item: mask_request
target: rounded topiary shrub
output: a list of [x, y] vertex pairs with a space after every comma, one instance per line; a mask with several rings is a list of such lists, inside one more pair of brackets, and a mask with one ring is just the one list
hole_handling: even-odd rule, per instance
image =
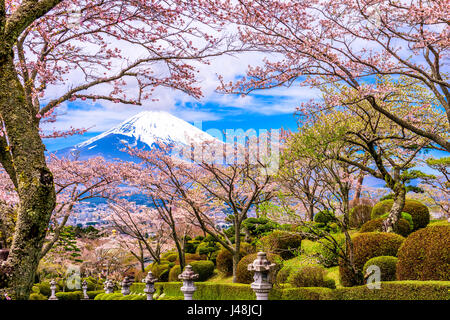
[[397, 276], [397, 280], [437, 280], [450, 281], [450, 226], [431, 226], [426, 228], [416, 231], [407, 238], [400, 248], [398, 253]]
[[[430, 221], [430, 214], [427, 206], [416, 200], [406, 199], [404, 207], [402, 211], [410, 214], [411, 215], [414, 227], [413, 231], [426, 227]], [[389, 212], [392, 207], [393, 203], [392, 198], [387, 200], [381, 201], [374, 206], [372, 210], [371, 217], [373, 218], [377, 218]]]
[[263, 251], [280, 255], [284, 259], [289, 259], [295, 257], [298, 250], [301, 246], [302, 237], [297, 233], [279, 230], [277, 230], [262, 238], [261, 237], [261, 242]]
[[[361, 233], [374, 232], [379, 231], [377, 232], [382, 232], [383, 230], [383, 223], [386, 218], [377, 218], [375, 219], [369, 220], [369, 221], [362, 225], [359, 231]], [[411, 232], [411, 230], [410, 225], [406, 219], [402, 218], [398, 221], [394, 232], [404, 237], [407, 237]]]
[[370, 266], [374, 265], [380, 268], [380, 273], [381, 281], [396, 281], [396, 265], [399, 258], [392, 256], [379, 256], [368, 260], [365, 264], [363, 268], [363, 275], [366, 275], [367, 270]]
[[349, 219], [349, 223], [351, 228], [359, 228], [365, 223], [371, 219], [372, 206], [365, 204], [359, 204], [350, 210]]
[[326, 224], [330, 222], [334, 221], [335, 216], [334, 215], [331, 211], [327, 210], [323, 210], [315, 214], [313, 220], [317, 223], [321, 223]]
[[[171, 265], [167, 263], [157, 264], [156, 262], [151, 265], [150, 265], [148, 269], [152, 272], [153, 276], [154, 276], [160, 280], [158, 281], [166, 282], [168, 281], [169, 273], [171, 266]], [[147, 269], [146, 272], [148, 272]]]
[[175, 282], [180, 281], [178, 277], [181, 273], [181, 270], [180, 265], [176, 265], [170, 269], [169, 274], [168, 281], [171, 282]]
[[49, 298], [44, 295], [40, 293], [31, 293], [29, 297], [29, 300], [49, 300], [47, 299]]
[[214, 271], [214, 264], [212, 261], [208, 261], [204, 260], [205, 261], [196, 261], [189, 263], [192, 267], [192, 268], [195, 273], [199, 274], [197, 281], [201, 281], [199, 282], [205, 281], [211, 277], [213, 275]]
[[348, 267], [341, 258], [339, 262], [339, 269], [340, 281], [342, 285], [348, 287], [348, 286], [361, 285], [363, 284], [363, 277], [362, 270], [366, 262], [372, 258], [380, 256], [397, 256], [397, 252], [404, 240], [402, 236], [394, 233], [376, 232], [371, 232], [367, 233], [361, 233], [355, 234], [352, 238], [354, 263], [356, 270], [356, 274]]
[[[245, 256], [239, 262], [237, 266], [236, 275], [236, 281], [239, 283], [249, 284], [253, 282], [254, 271], [248, 271], [248, 265], [254, 261], [257, 257], [257, 253], [256, 253]], [[270, 276], [272, 283], [276, 279], [276, 275], [278, 271], [282, 265], [282, 259], [279, 255], [275, 254], [267, 253], [267, 258], [271, 263], [275, 263], [276, 265]]]
[[288, 278], [288, 282], [295, 287], [326, 287], [335, 288], [335, 283], [330, 279], [326, 277], [326, 271], [324, 267], [317, 265], [312, 265], [308, 266], [303, 266], [292, 270]]

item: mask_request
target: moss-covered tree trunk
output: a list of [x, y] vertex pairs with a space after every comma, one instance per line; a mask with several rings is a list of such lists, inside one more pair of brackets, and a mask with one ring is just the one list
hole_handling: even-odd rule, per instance
[[232, 253], [233, 255], [233, 283], [237, 283], [237, 267], [240, 260], [240, 256], [241, 238], [241, 223], [239, 219], [239, 215], [235, 213], [235, 219], [234, 223], [235, 231], [235, 240], [234, 249]]
[[30, 293], [50, 218], [55, 205], [55, 192], [52, 175], [46, 164], [44, 153], [45, 148], [39, 134], [39, 120], [36, 116], [37, 111], [28, 101], [15, 69], [12, 48], [0, 40], [0, 115], [7, 134], [1, 138], [0, 162], [9, 175], [15, 186], [20, 200], [17, 209], [17, 221], [9, 256], [6, 262], [2, 264], [1, 271], [5, 280], [8, 293], [15, 299], [27, 299]]
[[406, 188], [403, 183], [397, 182], [393, 188], [394, 194], [393, 204], [389, 213], [388, 217], [384, 220], [383, 225], [383, 230], [386, 232], [394, 232], [396, 229], [397, 223], [401, 217], [402, 212], [405, 204], [406, 198]]

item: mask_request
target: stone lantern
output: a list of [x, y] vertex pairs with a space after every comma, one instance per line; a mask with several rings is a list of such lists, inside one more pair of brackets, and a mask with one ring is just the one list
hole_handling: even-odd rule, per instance
[[86, 280], [83, 280], [82, 285], [83, 295], [83, 299], [81, 300], [89, 300], [89, 296], [87, 294], [88, 284]]
[[121, 293], [124, 295], [129, 295], [130, 293], [130, 287], [133, 283], [134, 282], [132, 278], [128, 276], [126, 276], [122, 282], [122, 288]]
[[256, 295], [257, 300], [268, 300], [268, 295], [272, 288], [272, 284], [270, 281], [269, 275], [276, 265], [272, 263], [268, 260], [265, 252], [258, 252], [257, 257], [252, 263], [248, 265], [248, 271], [254, 271], [254, 282], [250, 285]]
[[154, 283], [158, 280], [158, 278], [154, 277], [151, 271], [149, 271], [145, 279], [144, 280], [144, 284], [145, 282], [146, 286], [144, 290], [144, 294], [145, 292], [147, 296], [147, 300], [153, 300], [153, 293], [156, 291], [154, 287]]
[[114, 292], [114, 283], [110, 280], [106, 280], [104, 286], [105, 293], [109, 294]]
[[194, 280], [198, 279], [199, 275], [195, 273], [194, 272], [191, 265], [187, 265], [184, 271], [180, 274], [178, 278], [183, 281], [183, 285], [181, 288], [182, 293], [183, 292], [184, 296], [184, 300], [193, 300], [193, 295], [196, 289], [194, 285]]
[[55, 294], [56, 292], [56, 282], [53, 278], [50, 283], [51, 295], [48, 300], [58, 300], [58, 299]]

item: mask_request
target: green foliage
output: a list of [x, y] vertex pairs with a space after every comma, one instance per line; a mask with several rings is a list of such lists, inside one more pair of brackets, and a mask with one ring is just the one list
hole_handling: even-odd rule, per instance
[[284, 259], [289, 259], [297, 255], [297, 251], [301, 246], [302, 237], [298, 233], [279, 230], [276, 230], [271, 233], [265, 237], [261, 238], [261, 243], [264, 251], [272, 253], [279, 255]]
[[396, 280], [396, 266], [398, 259], [398, 258], [391, 256], [379, 256], [370, 259], [366, 262], [363, 268], [363, 274], [365, 275], [369, 266], [374, 265], [379, 267], [380, 269], [381, 275], [381, 281], [392, 281]]
[[73, 226], [64, 226], [61, 231], [57, 242], [56, 242], [51, 250], [54, 252], [62, 251], [68, 254], [71, 259], [76, 262], [83, 262], [79, 257], [82, 255], [80, 254], [81, 250], [78, 248], [77, 244], [75, 231]]
[[288, 279], [291, 273], [294, 269], [294, 267], [292, 266], [283, 266], [278, 272], [276, 278], [276, 283], [280, 284], [289, 282], [288, 281]]
[[213, 262], [211, 261], [195, 261], [190, 263], [194, 272], [198, 274], [199, 274], [198, 281], [202, 282], [205, 281], [213, 275], [215, 266]]
[[[236, 281], [239, 283], [249, 284], [253, 282], [253, 277], [254, 273], [252, 271], [248, 271], [248, 265], [254, 261], [257, 256], [257, 252], [246, 256], [241, 259], [237, 266], [236, 275]], [[276, 279], [276, 274], [282, 265], [282, 258], [278, 255], [270, 253], [267, 253], [267, 258], [271, 263], [275, 263], [276, 265], [271, 275], [272, 282]]]
[[170, 269], [172, 265], [168, 263], [163, 263], [159, 264], [155, 262], [150, 265], [146, 267], [145, 272], [151, 271], [153, 275], [154, 276], [160, 280], [158, 281], [168, 281], [169, 273]]
[[351, 228], [359, 228], [365, 223], [371, 219], [371, 216], [372, 206], [365, 204], [359, 204], [357, 205], [349, 211], [349, 223]]
[[245, 219], [242, 223], [242, 227], [253, 237], [258, 237], [258, 238], [267, 234], [271, 232], [276, 229], [280, 228], [280, 225], [276, 222], [264, 217], [256, 218], [253, 217]]
[[203, 241], [197, 246], [196, 253], [199, 255], [204, 255], [206, 256], [208, 260], [215, 260], [216, 255], [213, 254], [220, 249], [216, 241]]
[[176, 253], [171, 253], [169, 254], [164, 257], [167, 261], [171, 262], [175, 262], [178, 258], [178, 254]]
[[96, 296], [94, 300], [146, 300], [146, 296], [142, 294], [133, 294], [125, 295], [125, 296], [121, 293], [114, 293], [108, 294], [104, 293]]
[[[403, 211], [411, 215], [412, 220], [414, 228], [413, 231], [426, 227], [430, 221], [430, 216], [428, 208], [420, 202], [416, 200], [407, 199], [404, 206]], [[378, 203], [373, 207], [371, 215], [372, 218], [376, 218], [380, 217], [389, 212], [393, 204], [393, 200], [385, 200]]]
[[449, 292], [450, 288], [450, 282], [438, 281], [393, 281], [391, 282], [381, 282], [381, 288], [376, 290], [370, 289], [365, 285], [348, 288], [339, 288], [332, 291], [332, 299], [335, 300], [449, 300], [450, 298]]
[[102, 290], [99, 290], [95, 291], [87, 291], [87, 296], [88, 294], [89, 299], [93, 299], [99, 294], [104, 293], [104, 291]]
[[[359, 231], [361, 233], [373, 232], [377, 231], [379, 232], [383, 231], [383, 223], [386, 218], [384, 217], [379, 217], [381, 218], [376, 218], [369, 221], [362, 225]], [[406, 219], [402, 218], [398, 220], [398, 222], [394, 231], [398, 234], [404, 237], [408, 236], [411, 232], [411, 228], [409, 223]]]
[[79, 300], [81, 299], [83, 295], [81, 291], [74, 291], [72, 292], [58, 292], [55, 294], [59, 301], [60, 300]]
[[[332, 236], [333, 240], [328, 238], [324, 238], [319, 241], [304, 240], [305, 245], [302, 245], [302, 253], [310, 257], [317, 259], [318, 262], [327, 268], [333, 267], [338, 265], [339, 256], [339, 252], [344, 248], [345, 244], [345, 234], [336, 234]], [[333, 244], [337, 241], [337, 246]]]
[[44, 295], [40, 293], [31, 293], [29, 297], [29, 300], [49, 300], [47, 299], [49, 298]]
[[326, 271], [324, 267], [316, 265], [308, 265], [292, 270], [288, 278], [288, 282], [295, 287], [324, 287], [335, 288], [334, 280], [326, 278]]
[[168, 280], [169, 282], [173, 282], [180, 281], [178, 278], [178, 277], [181, 273], [181, 269], [180, 265], [176, 265], [170, 269]]
[[398, 253], [397, 276], [397, 280], [441, 280], [450, 281], [450, 226], [431, 226], [426, 228], [416, 231], [407, 238], [400, 248]]
[[328, 210], [324, 210], [319, 212], [314, 215], [314, 222], [326, 224], [330, 223], [334, 221], [335, 217], [333, 212]]
[[375, 232], [368, 233], [362, 233], [356, 234], [352, 237], [354, 262], [356, 270], [356, 276], [341, 258], [339, 263], [340, 283], [344, 286], [353, 286], [362, 284], [363, 277], [362, 270], [366, 262], [372, 258], [380, 256], [397, 256], [397, 252], [399, 248], [404, 240], [402, 236], [393, 233]]
[[[48, 297], [51, 295], [50, 282], [48, 281], [43, 281], [43, 282], [35, 284], [35, 286], [39, 288], [39, 293], [40, 293]], [[60, 288], [57, 284], [56, 287], [56, 292], [60, 291]]]

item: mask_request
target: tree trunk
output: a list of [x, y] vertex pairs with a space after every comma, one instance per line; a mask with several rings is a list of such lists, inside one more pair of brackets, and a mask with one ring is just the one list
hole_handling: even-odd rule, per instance
[[310, 204], [308, 210], [308, 218], [310, 222], [314, 221], [314, 205]]
[[354, 196], [352, 200], [352, 205], [354, 206], [358, 204], [361, 196], [362, 186], [364, 179], [364, 174], [361, 170], [361, 172], [357, 180], [357, 183], [355, 188], [355, 192]]
[[406, 194], [406, 190], [405, 186], [401, 183], [397, 181], [394, 188], [394, 200], [393, 205], [390, 211], [388, 216], [385, 220], [383, 224], [383, 230], [386, 232], [395, 232], [397, 223], [400, 218], [401, 218], [401, 214], [403, 210], [405, 203]]
[[[1, 270], [6, 279], [7, 292], [15, 299], [28, 299], [34, 280], [35, 273], [39, 263], [42, 247], [51, 215], [55, 205], [55, 192], [52, 175], [46, 164], [44, 152], [45, 148], [39, 134], [39, 120], [36, 116], [36, 111], [33, 106], [29, 105], [25, 96], [24, 90], [18, 78], [13, 61], [13, 51], [5, 52], [0, 48], [0, 112], [7, 134], [8, 149], [1, 150], [1, 163], [16, 186], [19, 199], [16, 226], [9, 256], [6, 262], [2, 265]], [[0, 47], [4, 46], [0, 42]]]
[[237, 266], [239, 262], [240, 258], [240, 253], [241, 235], [240, 231], [241, 227], [239, 222], [235, 222], [235, 249], [233, 253], [233, 283], [237, 283]]

